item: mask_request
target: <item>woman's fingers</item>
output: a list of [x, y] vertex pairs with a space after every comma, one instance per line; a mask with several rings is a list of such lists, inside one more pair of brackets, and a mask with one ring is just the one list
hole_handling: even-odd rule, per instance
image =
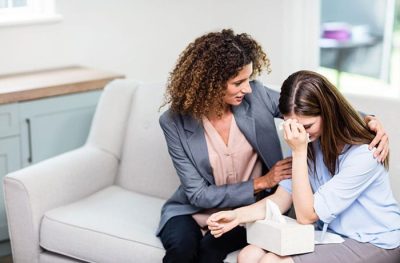
[[286, 163], [282, 165], [278, 165], [280, 166], [276, 168], [278, 169], [283, 170], [291, 169], [292, 167], [292, 163], [290, 162], [288, 163]]
[[376, 135], [369, 145], [369, 149], [371, 150], [380, 142], [382, 135], [383, 134], [379, 134], [377, 133]]
[[374, 157], [376, 157], [380, 156], [381, 153], [384, 148], [385, 144], [384, 137], [382, 136], [381, 135], [379, 143], [374, 153]]
[[219, 218], [219, 216], [220, 218], [219, 213], [215, 213], [213, 214], [207, 219], [207, 223], [208, 225], [213, 224], [218, 224]]
[[382, 124], [380, 122], [376, 117], [369, 116], [368, 115], [366, 119], [367, 123], [367, 124], [370, 130], [376, 133], [375, 137], [371, 142], [369, 145], [369, 149], [371, 150], [379, 144], [380, 146], [382, 138], [385, 136], [387, 137], [387, 135], [384, 129]]
[[216, 237], [219, 237], [227, 231], [229, 231], [228, 227], [228, 223], [231, 222], [234, 218], [234, 214], [230, 211], [222, 211], [211, 215], [207, 220], [208, 229], [209, 229], [211, 234]]
[[296, 119], [287, 119], [284, 123], [283, 128], [284, 126], [284, 139], [287, 141], [295, 140], [299, 139], [303, 139], [303, 138], [307, 139], [307, 133], [303, 125], [299, 123], [298, 122]]
[[298, 138], [300, 135], [299, 128], [299, 124], [297, 122], [293, 121], [290, 124], [290, 129], [294, 138]]
[[210, 233], [215, 237], [219, 237], [223, 234], [223, 230], [211, 230]]
[[381, 163], [382, 162], [386, 159], [388, 152], [389, 148], [388, 137], [389, 136], [386, 135], [382, 136], [381, 140], [379, 143], [379, 144], [374, 153], [374, 157], [378, 157], [378, 159]]
[[287, 157], [283, 159], [278, 161], [276, 164], [278, 166], [282, 166], [287, 164], [291, 164], [292, 160], [292, 157]]
[[215, 229], [214, 230], [223, 228], [223, 223], [222, 225], [219, 221], [215, 220], [215, 221], [209, 217], [208, 221], [207, 219], [207, 224], [209, 229], [211, 230]]
[[224, 228], [223, 225], [219, 225], [217, 226], [208, 226], [208, 229], [212, 231], [218, 231]]
[[210, 232], [213, 236], [217, 238], [221, 236], [225, 233], [224, 226], [225, 225], [220, 225], [219, 228], [212, 229], [211, 230], [209, 226]]
[[291, 173], [290, 175], [285, 175], [281, 177], [282, 179], [283, 180], [292, 178], [292, 177]]
[[293, 120], [289, 119], [285, 121], [283, 126], [284, 132], [285, 137], [286, 135], [285, 139], [290, 139], [290, 135], [292, 134], [290, 125], [292, 121]]
[[385, 143], [382, 150], [379, 155], [378, 159], [380, 162], [384, 162], [388, 155], [389, 151], [389, 143], [387, 143], [389, 142]]
[[235, 221], [237, 216], [235, 212], [232, 210], [228, 210], [230, 211], [223, 211], [212, 214], [207, 220], [208, 228], [213, 236], [218, 237], [225, 233], [229, 231], [235, 226], [238, 224]]

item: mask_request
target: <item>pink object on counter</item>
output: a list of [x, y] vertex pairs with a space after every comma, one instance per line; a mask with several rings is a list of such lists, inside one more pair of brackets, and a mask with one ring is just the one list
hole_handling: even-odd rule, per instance
[[330, 39], [334, 39], [340, 41], [346, 41], [350, 39], [351, 37], [351, 28], [348, 24], [344, 23], [324, 23], [322, 27], [323, 31], [322, 36], [322, 38]]

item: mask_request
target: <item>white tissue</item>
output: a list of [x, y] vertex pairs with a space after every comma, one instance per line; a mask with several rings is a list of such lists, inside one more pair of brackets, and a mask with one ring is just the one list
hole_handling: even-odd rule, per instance
[[267, 199], [266, 204], [266, 216], [264, 220], [269, 220], [280, 223], [286, 223], [286, 220], [281, 213], [276, 203], [269, 199]]
[[285, 121], [283, 121], [279, 124], [278, 129], [279, 131], [283, 131], [284, 127], [283, 128]]
[[[316, 231], [314, 232], [315, 236], [314, 241], [315, 239], [315, 244], [327, 244], [338, 243], [342, 243], [345, 241], [340, 235], [329, 232], [327, 232], [323, 234], [322, 236], [323, 231]], [[321, 241], [322, 237], [323, 235], [323, 241], [322, 239]]]

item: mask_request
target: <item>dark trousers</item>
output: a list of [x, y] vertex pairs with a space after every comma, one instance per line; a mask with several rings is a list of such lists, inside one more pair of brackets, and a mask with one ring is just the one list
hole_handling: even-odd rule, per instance
[[242, 248], [247, 245], [246, 238], [246, 230], [242, 227], [237, 227], [218, 238], [214, 238], [208, 231], [203, 238], [203, 236], [198, 225], [191, 215], [184, 215], [171, 218], [166, 224], [160, 234], [161, 240], [166, 251], [163, 261], [165, 263], [221, 263], [229, 253]]

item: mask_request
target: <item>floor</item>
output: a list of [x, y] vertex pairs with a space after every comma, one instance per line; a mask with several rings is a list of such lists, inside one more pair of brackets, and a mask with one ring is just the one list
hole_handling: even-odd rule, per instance
[[10, 256], [3, 256], [5, 257], [0, 257], [0, 263], [12, 263], [13, 261], [12, 262], [12, 257]]
[[0, 242], [0, 263], [12, 263], [11, 250], [10, 242], [7, 240]]

